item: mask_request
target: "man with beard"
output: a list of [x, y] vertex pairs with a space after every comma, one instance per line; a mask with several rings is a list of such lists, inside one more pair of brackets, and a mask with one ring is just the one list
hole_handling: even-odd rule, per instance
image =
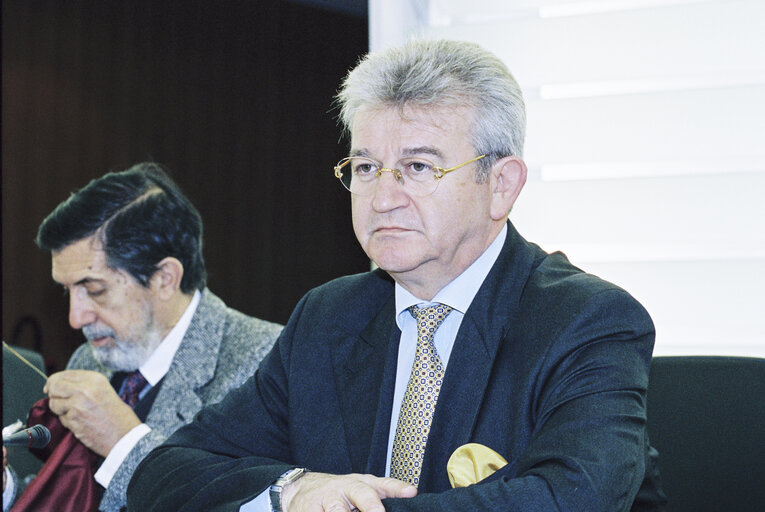
[[75, 351], [65, 370], [50, 376], [45, 386], [50, 409], [82, 443], [104, 459], [94, 478], [105, 490], [99, 509], [118, 510], [126, 505], [126, 488], [132, 473], [144, 456], [181, 426], [189, 422], [204, 405], [219, 401], [227, 392], [251, 376], [281, 330], [281, 326], [247, 316], [229, 308], [206, 288], [206, 273], [202, 252], [202, 221], [196, 209], [157, 164], [143, 162], [121, 173], [110, 173], [93, 181], [62, 203], [40, 224], [36, 244], [52, 253], [52, 278], [67, 292], [70, 302], [69, 322], [73, 329], [81, 329], [88, 342]]

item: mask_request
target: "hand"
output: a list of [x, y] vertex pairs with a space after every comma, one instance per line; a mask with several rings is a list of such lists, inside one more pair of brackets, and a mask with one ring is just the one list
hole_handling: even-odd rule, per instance
[[97, 372], [84, 370], [67, 370], [53, 374], [49, 377], [43, 391], [50, 396], [49, 405], [52, 412], [58, 415], [63, 425], [71, 431], [85, 445], [103, 457], [107, 456], [115, 444], [127, 433], [141, 422], [130, 407], [121, 400], [105, 376]]
[[2, 489], [4, 493], [7, 483], [6, 471], [7, 463], [7, 451], [5, 446], [3, 446], [3, 468], [2, 485]]
[[395, 479], [358, 474], [336, 475], [309, 472], [294, 482], [285, 486], [282, 495], [282, 503], [284, 512], [347, 512], [355, 510], [362, 512], [385, 512], [381, 500], [385, 498], [413, 498], [417, 493], [416, 487]]

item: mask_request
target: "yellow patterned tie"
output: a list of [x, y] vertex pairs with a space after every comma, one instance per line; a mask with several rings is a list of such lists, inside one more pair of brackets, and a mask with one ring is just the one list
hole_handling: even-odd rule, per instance
[[453, 309], [448, 306], [440, 304], [422, 309], [413, 306], [408, 309], [417, 321], [418, 336], [414, 363], [403, 400], [395, 434], [392, 452], [390, 476], [418, 487], [422, 461], [427, 442], [432, 419], [444, 375], [444, 368], [433, 341], [435, 332], [446, 317]]

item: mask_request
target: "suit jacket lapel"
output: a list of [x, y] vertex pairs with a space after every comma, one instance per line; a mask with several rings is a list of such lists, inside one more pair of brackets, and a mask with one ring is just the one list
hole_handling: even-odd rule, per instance
[[[379, 393], [376, 418], [372, 438], [372, 443], [365, 472], [370, 474], [381, 475], [385, 474], [388, 450], [391, 416], [397, 368], [398, 354], [401, 333], [395, 322], [395, 301], [391, 300], [390, 310], [386, 313], [391, 320], [390, 325], [386, 326], [388, 338], [387, 349], [385, 357], [385, 367]], [[385, 335], [384, 330], [380, 335]]]
[[451, 454], [460, 446], [469, 442], [481, 409], [497, 353], [501, 343], [513, 326], [513, 318], [517, 314], [520, 295], [534, 257], [534, 252], [530, 245], [522, 239], [509, 222], [508, 233], [501, 253], [465, 315], [456, 338], [445, 376], [429, 437], [434, 443], [426, 448], [420, 480], [420, 491], [439, 492], [449, 487], [446, 471], [446, 465]]
[[[333, 361], [335, 378], [349, 458], [353, 472], [368, 472], [370, 467], [381, 467], [384, 472], [385, 454], [395, 371], [397, 347], [394, 298], [391, 296], [363, 331], [357, 335], [345, 333], [339, 336], [339, 340], [333, 349]], [[389, 355], [393, 350], [393, 362]], [[385, 429], [384, 436], [378, 431]]]
[[200, 365], [198, 361], [216, 361], [222, 338], [225, 320], [225, 316], [221, 310], [222, 302], [205, 288], [197, 309], [167, 373], [163, 379], [163, 384], [157, 395], [149, 417], [153, 423], [159, 426], [172, 425], [181, 421], [186, 422], [191, 420], [196, 412], [203, 406], [203, 401], [199, 394], [200, 389], [213, 378], [215, 370], [214, 365]]

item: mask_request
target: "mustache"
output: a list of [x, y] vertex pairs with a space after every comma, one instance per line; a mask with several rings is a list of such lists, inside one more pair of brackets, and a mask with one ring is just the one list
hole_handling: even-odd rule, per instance
[[82, 327], [82, 332], [88, 341], [105, 337], [110, 337], [116, 339], [116, 334], [113, 329], [90, 324]]

